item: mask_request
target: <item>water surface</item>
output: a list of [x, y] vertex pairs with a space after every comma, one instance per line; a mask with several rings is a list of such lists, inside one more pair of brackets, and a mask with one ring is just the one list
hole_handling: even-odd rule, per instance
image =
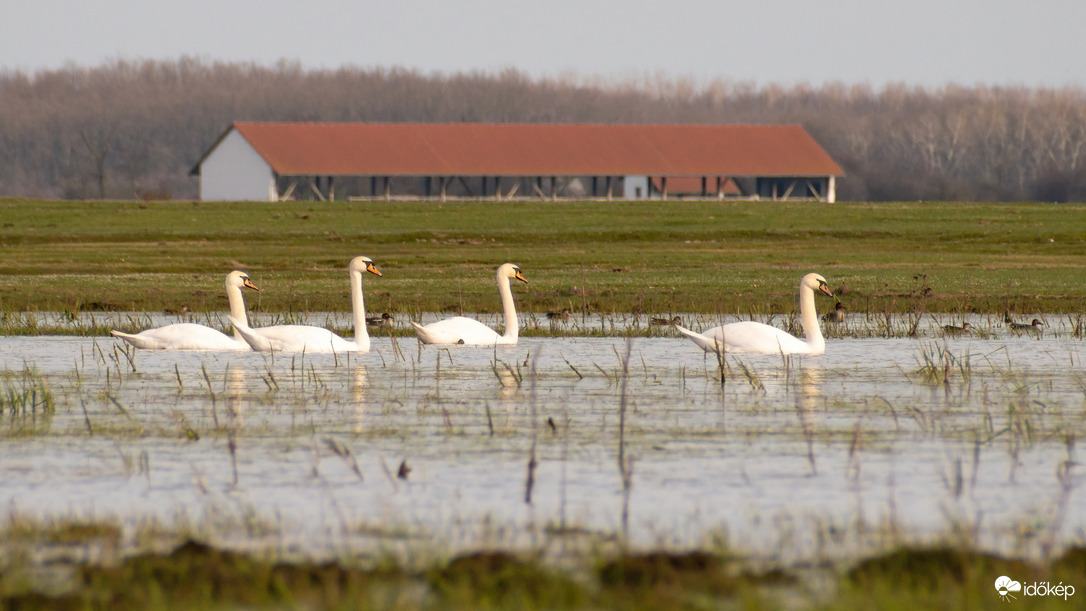
[[[836, 339], [820, 357], [728, 356], [724, 367], [681, 338], [525, 338], [511, 348], [433, 347], [377, 335], [367, 355], [281, 355], [131, 351], [112, 338], [0, 337], [0, 370], [7, 370], [6, 388], [25, 388], [29, 368], [57, 400], [53, 414], [7, 409], [0, 433], [0, 501], [8, 518], [114, 520], [133, 543], [151, 529], [188, 533], [226, 545], [322, 557], [420, 550], [429, 554], [493, 546], [530, 549], [627, 538], [634, 547], [704, 547], [719, 542], [752, 555], [789, 562], [855, 554], [894, 540], [927, 540], [965, 531], [984, 548], [1020, 555], [1038, 554], [1043, 545], [1079, 542], [1086, 526], [1076, 445], [1083, 432], [1082, 343], [1065, 332], [1035, 338], [993, 333], [982, 338]], [[528, 501], [529, 461], [536, 459]]]

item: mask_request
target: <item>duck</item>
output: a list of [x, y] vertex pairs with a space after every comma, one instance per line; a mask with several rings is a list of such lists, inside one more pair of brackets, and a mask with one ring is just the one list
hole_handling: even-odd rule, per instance
[[707, 352], [778, 354], [823, 354], [825, 350], [825, 341], [820, 328], [814, 299], [815, 293], [830, 297], [834, 296], [827, 286], [826, 279], [818, 273], [807, 273], [800, 281], [798, 291], [801, 322], [806, 339], [800, 339], [780, 329], [754, 321], [737, 322], [716, 327], [697, 333], [675, 324], [675, 329]]
[[421, 342], [425, 344], [452, 345], [517, 345], [519, 334], [519, 325], [510, 283], [512, 279], [528, 283], [517, 264], [506, 262], [497, 268], [495, 278], [503, 308], [505, 333], [500, 334], [476, 320], [460, 316], [449, 318], [426, 325], [411, 321]]
[[[193, 323], [176, 323], [131, 334], [115, 330], [109, 331], [112, 335], [139, 349], [150, 350], [198, 350], [221, 351], [250, 351], [249, 347], [235, 325], [233, 337], [209, 326]], [[226, 275], [225, 288], [232, 318], [245, 319], [247, 315], [242, 288], [259, 290], [251, 281], [248, 273], [240, 270], [235, 270]]]
[[564, 308], [559, 311], [548, 311], [546, 314], [547, 318], [551, 320], [564, 321], [568, 321], [570, 318], [572, 313], [570, 308]]
[[1029, 324], [1018, 323], [1011, 321], [1009, 325], [1010, 329], [1013, 333], [1020, 334], [1025, 333], [1039, 336], [1043, 334], [1043, 322], [1036, 318]]
[[380, 316], [368, 317], [366, 319], [367, 325], [380, 327], [383, 326], [391, 325], [394, 319], [392, 315], [386, 312], [381, 314]]
[[964, 322], [962, 326], [947, 325], [943, 326], [943, 331], [945, 335], [965, 335], [970, 333], [971, 329], [971, 324], [968, 322]]
[[842, 324], [845, 320], [845, 314], [846, 308], [839, 300], [835, 305], [834, 309], [823, 316], [822, 319], [823, 323], [830, 324]]
[[682, 325], [682, 318], [679, 316], [675, 316], [669, 319], [668, 318], [654, 317], [650, 318], [650, 325], [662, 326], [671, 325], [671, 326], [678, 325]]

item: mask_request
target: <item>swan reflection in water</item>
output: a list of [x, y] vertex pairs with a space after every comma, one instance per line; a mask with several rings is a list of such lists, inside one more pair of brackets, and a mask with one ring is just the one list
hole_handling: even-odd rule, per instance
[[227, 416], [233, 420], [232, 425], [242, 425], [241, 419], [244, 411], [245, 399], [248, 395], [247, 382], [247, 373], [244, 367], [228, 364], [224, 376], [224, 394], [226, 401]]
[[362, 433], [365, 429], [365, 401], [367, 396], [368, 384], [367, 372], [365, 366], [359, 365], [351, 368], [349, 374], [349, 381], [348, 386], [350, 401], [352, 405], [351, 424], [351, 430], [355, 433]]

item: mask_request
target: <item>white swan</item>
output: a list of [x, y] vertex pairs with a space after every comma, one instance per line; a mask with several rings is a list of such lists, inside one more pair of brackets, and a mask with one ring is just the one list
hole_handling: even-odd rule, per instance
[[[138, 348], [156, 350], [250, 350], [249, 346], [243, 339], [235, 326], [234, 338], [208, 326], [192, 323], [177, 323], [132, 334], [111, 330], [111, 334]], [[246, 319], [246, 310], [242, 287], [258, 290], [251, 282], [247, 273], [235, 269], [227, 275], [225, 283], [226, 292], [232, 318]]]
[[517, 343], [519, 334], [519, 325], [510, 283], [513, 278], [527, 283], [518, 266], [512, 263], [505, 263], [497, 268], [496, 279], [503, 307], [505, 330], [503, 336], [476, 320], [464, 317], [453, 317], [423, 326], [411, 320], [421, 341], [427, 344], [496, 345], [513, 345]]
[[782, 330], [765, 324], [752, 321], [737, 322], [711, 328], [700, 334], [676, 325], [676, 329], [704, 350], [710, 352], [782, 354], [822, 354], [825, 350], [825, 342], [819, 326], [814, 297], [815, 291], [832, 298], [833, 294], [827, 287], [825, 278], [816, 273], [810, 273], [803, 277], [799, 285], [799, 298], [800, 316], [806, 340], [799, 339]]
[[313, 353], [368, 352], [370, 348], [370, 340], [366, 326], [363, 290], [363, 274], [367, 271], [378, 276], [382, 275], [369, 257], [359, 256], [352, 259], [348, 267], [350, 280], [352, 308], [352, 321], [355, 333], [354, 340], [347, 340], [321, 327], [300, 325], [283, 325], [255, 328], [249, 327], [244, 317], [239, 319], [231, 318], [235, 328], [254, 351], [267, 352], [302, 352]]

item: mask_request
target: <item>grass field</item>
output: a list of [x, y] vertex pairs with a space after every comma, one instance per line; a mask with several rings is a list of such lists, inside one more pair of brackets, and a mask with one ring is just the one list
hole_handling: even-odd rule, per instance
[[526, 313], [568, 308], [593, 312], [788, 312], [794, 308], [796, 282], [807, 271], [821, 272], [853, 312], [1080, 312], [1086, 301], [1081, 269], [1086, 261], [1086, 206], [1045, 204], [694, 202], [471, 202], [465, 203], [397, 202], [310, 203], [84, 202], [0, 199], [0, 311], [162, 310], [187, 306], [191, 311], [226, 310], [221, 279], [233, 268], [247, 269], [262, 292], [249, 295], [251, 309], [266, 312], [348, 311], [346, 262], [358, 253], [372, 256], [385, 275], [367, 282], [367, 304], [369, 311], [495, 311], [499, 307], [492, 272], [503, 261], [519, 262], [531, 284], [515, 287], [519, 308]]

